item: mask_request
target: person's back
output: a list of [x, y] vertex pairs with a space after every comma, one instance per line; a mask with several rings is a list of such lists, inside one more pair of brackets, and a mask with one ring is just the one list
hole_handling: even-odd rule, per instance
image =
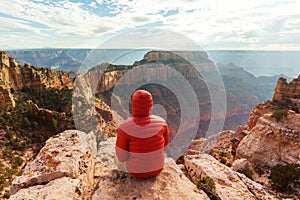
[[138, 178], [149, 178], [158, 175], [162, 170], [164, 166], [164, 150], [170, 141], [168, 126], [164, 119], [151, 114], [153, 103], [151, 94], [144, 90], [137, 90], [132, 97], [132, 117], [123, 122], [119, 127], [116, 145], [116, 155], [119, 162], [126, 162], [126, 170], [132, 175]]

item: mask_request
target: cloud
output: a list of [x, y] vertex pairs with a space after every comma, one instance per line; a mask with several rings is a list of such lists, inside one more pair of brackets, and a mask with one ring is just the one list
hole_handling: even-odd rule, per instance
[[42, 35], [41, 29], [32, 27], [32, 25], [30, 22], [18, 19], [7, 18], [5, 17], [0, 17], [0, 25], [1, 23], [0, 30], [0, 31], [3, 35], [3, 33], [16, 34], [21, 33], [23, 34], [28, 33]]
[[255, 47], [255, 46], [288, 44], [299, 45], [300, 25], [300, 17], [299, 12], [300, 2], [291, 0], [282, 1], [278, 0], [267, 0], [263, 1], [259, 0], [244, 1], [226, 0], [173, 0], [172, 2], [163, 0], [154, 0], [150, 1], [140, 0], [107, 0], [81, 1], [62, 0], [64, 1], [52, 0], [25, 0], [21, 1], [17, 0], [10, 0], [0, 6], [1, 37], [6, 33], [12, 33], [20, 37], [25, 37], [29, 32], [35, 35], [39, 39], [41, 44], [49, 42], [50, 39], [68, 38], [81, 44], [83, 40], [102, 40], [113, 34], [139, 27], [156, 26], [164, 27], [185, 35], [202, 45], [207, 47], [214, 46], [224, 47], [241, 45]]

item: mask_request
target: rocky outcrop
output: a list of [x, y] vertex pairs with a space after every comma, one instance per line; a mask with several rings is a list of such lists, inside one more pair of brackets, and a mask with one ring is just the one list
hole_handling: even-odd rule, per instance
[[150, 51], [152, 52], [148, 52], [144, 57], [142, 61], [139, 61], [139, 65], [141, 63], [147, 62], [147, 63], [155, 61], [166, 61], [170, 60], [177, 61], [181, 61], [181, 63], [183, 59], [194, 61], [195, 61], [195, 58], [199, 59], [197, 60], [204, 59], [208, 60], [208, 55], [206, 52], [202, 51]]
[[250, 130], [257, 124], [258, 119], [264, 115], [264, 114], [271, 113], [272, 111], [272, 110], [268, 105], [268, 103], [263, 103], [265, 102], [258, 104], [255, 109], [252, 110], [250, 114], [250, 116], [247, 123], [247, 129]]
[[256, 168], [274, 167], [276, 164], [293, 163], [300, 163], [300, 131], [300, 114], [290, 111], [287, 117], [281, 121], [277, 121], [271, 117], [271, 114], [266, 114], [259, 118], [256, 125], [251, 129], [249, 134], [245, 136], [238, 146], [237, 151], [237, 158], [245, 158]]
[[31, 200], [72, 200], [78, 199], [79, 200], [81, 196], [80, 191], [78, 188], [80, 188], [80, 182], [78, 179], [74, 179], [67, 177], [63, 177], [54, 180], [44, 185], [37, 185], [19, 190], [16, 194], [11, 196], [9, 200], [18, 200], [22, 199]]
[[[278, 104], [273, 104], [273, 102], [266, 102], [256, 108], [251, 114], [250, 119], [255, 119], [250, 128], [248, 125], [248, 134], [242, 139], [237, 148], [235, 160], [232, 165], [234, 169], [243, 171], [247, 173], [251, 171], [252, 176], [254, 180], [263, 184], [269, 187], [271, 184], [270, 178], [271, 168], [279, 164], [282, 165], [296, 163], [300, 164], [300, 121], [300, 114], [298, 114], [293, 111], [278, 111]], [[291, 193], [286, 193], [286, 195], [276, 194], [279, 199], [287, 198], [290, 199], [298, 199], [296, 192], [294, 197]], [[287, 112], [287, 117], [283, 117], [280, 121], [271, 116], [276, 113]], [[285, 107], [280, 106], [279, 109], [284, 109]], [[297, 191], [299, 189], [295, 188], [293, 190]], [[254, 115], [255, 112], [258, 115]]]
[[23, 67], [12, 58], [7, 55], [6, 52], [0, 51], [0, 91], [1, 101], [0, 106], [14, 107], [15, 105], [13, 97], [11, 93], [11, 88], [14, 90], [19, 90], [25, 87], [32, 87], [36, 89], [42, 89], [55, 88], [60, 89], [67, 88], [71, 89], [73, 87], [66, 72], [61, 71], [57, 72], [50, 69], [44, 68], [39, 68], [31, 66], [26, 63]]
[[182, 200], [190, 199], [193, 200], [209, 200], [206, 194], [202, 191], [197, 189], [195, 185], [188, 180], [183, 173], [174, 162], [168, 164], [165, 168], [157, 177], [148, 179], [137, 179], [125, 173], [115, 170], [108, 170], [105, 168], [101, 172], [98, 183], [97, 188], [92, 198], [93, 200], [104, 199], [108, 200], [121, 199], [159, 199]]
[[12, 94], [11, 93], [11, 89], [5, 85], [1, 85], [0, 83], [0, 107], [5, 107], [14, 108], [15, 106], [15, 101]]
[[193, 140], [188, 151], [184, 154], [187, 155], [192, 155], [204, 153], [211, 155], [220, 162], [222, 163], [230, 166], [235, 159], [236, 149], [239, 143], [248, 133], [249, 132], [245, 130], [245, 127], [239, 127], [238, 131], [233, 131], [229, 130], [218, 133], [208, 137], [209, 138], [202, 138], [195, 140]]
[[45, 119], [47, 123], [52, 123], [52, 121], [54, 118], [58, 120], [66, 120], [66, 116], [65, 112], [60, 112], [54, 111], [47, 109], [43, 108], [39, 108], [37, 104], [35, 104], [30, 100], [26, 102], [26, 107], [27, 105], [28, 109], [31, 113], [35, 113], [38, 116]]
[[72, 88], [72, 84], [69, 79], [67, 73], [62, 71], [56, 72], [48, 68], [39, 68], [31, 66], [26, 63], [23, 67], [12, 58], [8, 56], [5, 52], [1, 51], [0, 54], [1, 59], [0, 60], [0, 80], [10, 87], [16, 89], [21, 89], [24, 87], [33, 87], [37, 89], [42, 89], [55, 88], [59, 89], [66, 88]]
[[[65, 188], [80, 193], [80, 196], [90, 196], [93, 191], [95, 181], [93, 176], [94, 172], [95, 159], [97, 150], [96, 144], [96, 140], [93, 134], [88, 134], [78, 131], [65, 131], [49, 139], [36, 157], [25, 169], [22, 176], [15, 178], [12, 183], [11, 188], [12, 199], [24, 194], [36, 194], [40, 191], [44, 191], [49, 193], [52, 193], [36, 185], [43, 185], [47, 184], [47, 187], [51, 188], [60, 184], [60, 188], [65, 184], [69, 187]], [[56, 191], [54, 195], [58, 196], [61, 188]], [[46, 193], [42, 194], [38, 193], [42, 196], [46, 196]], [[26, 198], [30, 199], [31, 195]], [[48, 195], [47, 199], [51, 199]], [[69, 190], [64, 192], [70, 192]]]
[[86, 134], [82, 132], [69, 130], [54, 136], [48, 140], [35, 159], [25, 169], [22, 175], [16, 178], [11, 185], [11, 195], [10, 199], [74, 199], [185, 199], [200, 199], [207, 200], [209, 199], [203, 191], [197, 189], [195, 185], [188, 180], [174, 161], [170, 160], [161, 174], [154, 178], [143, 180], [134, 178], [128, 174], [117, 170], [114, 161], [115, 138], [112, 138], [99, 144], [98, 153], [96, 147], [96, 140], [93, 134]]
[[204, 176], [208, 176], [212, 178], [216, 185], [216, 194], [223, 199], [272, 199], [264, 190], [261, 185], [257, 184], [240, 174], [236, 173], [207, 154], [202, 154], [194, 156], [186, 156], [183, 168], [187, 169], [187, 175], [182, 171], [180, 166], [175, 164], [174, 160], [166, 157], [164, 170], [156, 177], [148, 179], [136, 179], [127, 173], [118, 170], [114, 163], [116, 137], [100, 142], [97, 151], [96, 144], [96, 139], [93, 133], [88, 134], [78, 131], [70, 130], [61, 133], [49, 139], [36, 157], [25, 169], [22, 176], [15, 178], [11, 186], [11, 200], [18, 199], [47, 199], [108, 199], [168, 199], [173, 200], [200, 199], [207, 200], [209, 199], [205, 192], [199, 189], [193, 183], [196, 179]]
[[218, 197], [223, 200], [228, 199], [228, 200], [255, 199], [273, 199], [273, 197], [267, 193], [261, 185], [254, 182], [242, 175], [234, 171], [230, 168], [220, 163], [215, 159], [211, 156], [207, 154], [201, 154], [197, 155], [189, 155], [184, 158], [184, 164], [188, 174], [193, 181], [205, 177], [209, 177], [214, 180], [215, 186], [215, 192]]
[[114, 137], [100, 143], [98, 150], [97, 158], [98, 162], [95, 168], [95, 177], [98, 177], [99, 183], [98, 181], [97, 189], [92, 198], [93, 200], [104, 199], [110, 200], [117, 199], [209, 199], [203, 191], [197, 189], [195, 185], [191, 183], [171, 158], [165, 161], [165, 168], [161, 174], [154, 178], [148, 179], [137, 179], [131, 176], [126, 173], [117, 171], [117, 168], [114, 163], [115, 149], [116, 138]]
[[300, 96], [300, 76], [299, 74], [298, 78], [294, 79], [289, 83], [288, 84], [286, 79], [282, 77], [278, 80], [277, 84], [273, 98], [274, 101], [281, 101], [285, 99], [283, 98], [299, 98]]
[[294, 79], [289, 83], [288, 84], [286, 78], [280, 77], [277, 82], [274, 95], [273, 94], [273, 99], [265, 102], [262, 102], [256, 105], [255, 109], [252, 110], [247, 125], [247, 129], [250, 130], [255, 127], [259, 118], [268, 113], [272, 113], [279, 110], [292, 110], [298, 113], [300, 112], [300, 74], [299, 77], [295, 79]]

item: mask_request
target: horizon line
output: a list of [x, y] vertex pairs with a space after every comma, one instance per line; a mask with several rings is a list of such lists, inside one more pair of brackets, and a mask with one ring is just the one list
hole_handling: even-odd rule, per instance
[[[0, 51], [19, 51], [26, 50], [30, 51], [41, 50], [124, 50], [129, 49], [133, 50], [135, 48], [83, 48], [79, 48], [75, 47], [71, 48], [65, 47], [60, 48], [50, 47], [42, 47], [40, 48], [6, 48], [0, 49]], [[176, 51], [292, 51], [297, 52], [295, 51], [300, 51], [300, 49], [229, 49], [223, 48], [225, 49], [211, 49], [193, 50], [173, 50]], [[154, 49], [141, 48], [137, 50], [156, 50]], [[161, 51], [163, 51], [162, 49]]]

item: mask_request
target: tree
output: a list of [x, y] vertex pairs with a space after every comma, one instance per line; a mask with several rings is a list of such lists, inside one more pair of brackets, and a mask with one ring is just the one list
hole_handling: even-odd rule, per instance
[[278, 164], [271, 169], [271, 173], [269, 177], [271, 180], [271, 181], [273, 188], [278, 189], [276, 190], [284, 191], [288, 189], [291, 185], [298, 184], [297, 180], [298, 181], [300, 177], [300, 165], [296, 164], [292, 164], [282, 165]]

